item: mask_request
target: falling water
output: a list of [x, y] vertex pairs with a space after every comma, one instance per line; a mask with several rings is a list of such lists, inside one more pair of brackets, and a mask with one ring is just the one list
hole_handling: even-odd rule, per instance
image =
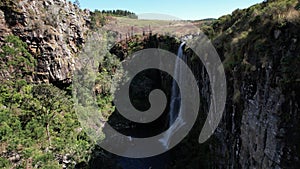
[[[169, 126], [171, 130], [171, 131], [166, 133], [165, 137], [159, 141], [164, 145], [164, 147], [168, 148], [169, 146], [172, 131], [177, 129], [182, 126], [172, 126], [182, 107], [182, 105], [180, 105], [181, 100], [180, 96], [180, 92], [178, 86], [180, 86], [181, 83], [184, 82], [184, 78], [183, 80], [186, 71], [184, 68], [180, 66], [180, 62], [179, 64], [180, 59], [186, 62], [187, 60], [186, 56], [183, 53], [183, 47], [185, 44], [185, 42], [183, 42], [178, 49], [177, 58], [176, 60], [174, 74], [171, 91], [170, 107], [169, 116]], [[175, 80], [175, 79], [178, 79], [177, 84]], [[178, 119], [181, 120], [180, 117], [179, 115]]]
[[174, 76], [175, 76], [173, 81], [172, 83], [171, 98], [170, 103], [169, 122], [169, 128], [175, 120], [176, 116], [178, 115], [180, 102], [181, 101], [180, 96], [180, 92], [176, 82], [175, 79], [179, 79], [178, 81], [179, 85], [178, 83], [179, 86], [182, 81], [184, 76], [184, 71], [182, 67], [180, 67], [179, 60], [181, 59], [186, 62], [186, 58], [183, 53], [183, 47], [185, 44], [185, 42], [183, 42], [178, 49], [177, 57], [175, 65]]
[[[180, 93], [178, 86], [182, 85], [185, 80], [184, 78], [187, 70], [184, 68], [180, 66], [180, 59], [186, 62], [187, 60], [186, 56], [183, 53], [183, 46], [186, 44], [183, 42], [178, 49], [177, 57], [175, 65], [174, 74], [171, 91], [170, 107], [169, 116], [169, 129], [166, 133], [163, 138], [159, 140], [166, 149], [168, 149], [172, 138], [172, 133], [177, 130], [184, 125], [182, 118], [179, 113], [183, 109], [183, 105], [180, 104], [181, 100]], [[126, 169], [147, 168], [164, 169], [166, 164], [168, 164], [168, 158], [169, 158], [168, 154], [165, 154], [150, 158], [134, 159], [133, 159], [122, 157], [118, 158], [118, 162], [122, 168]], [[179, 123], [176, 125], [171, 125], [176, 121], [174, 120], [179, 120]], [[175, 80], [175, 79], [178, 79], [177, 84]]]

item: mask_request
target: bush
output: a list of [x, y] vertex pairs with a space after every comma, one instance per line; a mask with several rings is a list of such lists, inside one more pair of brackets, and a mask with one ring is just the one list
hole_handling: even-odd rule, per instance
[[21, 77], [25, 74], [32, 74], [34, 70], [34, 66], [36, 65], [36, 61], [33, 56], [29, 53], [27, 49], [28, 47], [26, 43], [22, 41], [19, 37], [12, 35], [10, 35], [5, 38], [5, 42], [3, 46], [1, 46], [0, 58], [0, 62], [1, 66], [0, 70], [6, 70], [10, 67], [14, 67], [13, 68], [15, 72], [9, 72], [15, 74], [15, 76], [19, 76]]
[[[37, 165], [43, 168], [61, 168], [58, 162], [55, 158], [55, 155], [59, 155], [70, 154], [72, 158], [78, 162], [84, 159], [88, 160], [88, 156], [89, 150], [92, 146], [85, 134], [81, 131], [77, 131], [80, 126], [75, 113], [72, 107], [73, 104], [70, 97], [63, 91], [51, 85], [31, 85], [21, 80], [17, 82], [6, 81], [1, 83], [0, 92], [0, 117], [1, 121], [0, 128], [0, 147], [4, 147], [5, 150], [9, 152], [16, 152], [22, 156], [20, 166], [25, 167], [26, 160], [33, 159], [33, 165]], [[2, 157], [1, 161], [5, 162], [6, 161]], [[8, 166], [7, 162], [2, 165]]]
[[106, 23], [106, 19], [104, 15], [99, 10], [95, 10], [91, 15], [91, 27], [92, 29], [96, 29], [96, 28], [104, 26]]

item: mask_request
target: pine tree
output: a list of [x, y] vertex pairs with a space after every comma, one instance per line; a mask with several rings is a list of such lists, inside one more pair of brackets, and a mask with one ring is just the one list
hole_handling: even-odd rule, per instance
[[77, 7], [80, 7], [80, 3], [79, 0], [75, 0], [74, 3]]

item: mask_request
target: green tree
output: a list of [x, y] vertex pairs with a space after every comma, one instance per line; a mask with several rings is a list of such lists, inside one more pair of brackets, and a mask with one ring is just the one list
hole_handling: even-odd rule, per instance
[[79, 0], [75, 0], [74, 3], [77, 7], [80, 7], [80, 3]]
[[34, 66], [36, 65], [36, 61], [33, 56], [29, 53], [27, 49], [28, 47], [26, 43], [22, 41], [19, 37], [12, 35], [8, 35], [10, 36], [5, 37], [5, 42], [3, 46], [1, 46], [0, 55], [0, 62], [1, 66], [0, 71], [7, 70], [11, 70], [13, 71], [8, 73], [13, 74], [17, 77], [22, 77], [25, 75], [31, 75], [34, 71]]

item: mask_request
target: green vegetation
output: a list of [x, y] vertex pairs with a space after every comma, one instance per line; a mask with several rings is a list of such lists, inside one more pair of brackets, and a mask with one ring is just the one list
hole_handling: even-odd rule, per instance
[[75, 0], [74, 3], [77, 7], [80, 7], [80, 3], [79, 0]]
[[[294, 30], [300, 22], [299, 18], [300, 14], [297, 10], [299, 2], [295, 0], [277, 0], [275, 1], [268, 1], [261, 4], [254, 5], [249, 8], [241, 10], [237, 9], [230, 15], [226, 15], [212, 22], [212, 24], [206, 24], [201, 27], [202, 31], [213, 40], [215, 46], [219, 52], [220, 55], [224, 56], [224, 64], [227, 70], [232, 70], [235, 66], [240, 65], [246, 70], [254, 70], [254, 66], [259, 63], [263, 65], [267, 62], [267, 57], [272, 56], [272, 53], [279, 53], [271, 50], [278, 50], [286, 44], [292, 43], [285, 39], [279, 38], [273, 36], [279, 36], [280, 33], [288, 29]], [[271, 49], [270, 46], [277, 46], [278, 48]], [[289, 36], [293, 36], [291, 32]], [[245, 54], [253, 54], [250, 56]], [[256, 60], [256, 62], [252, 61]]]
[[[32, 84], [28, 77], [34, 76], [35, 59], [28, 51], [28, 46], [19, 37], [10, 35], [6, 37], [4, 43], [0, 48], [0, 71], [1, 75], [0, 98], [0, 168], [29, 168], [33, 167], [40, 168], [62, 168], [64, 156], [71, 161], [66, 167], [74, 168], [76, 164], [87, 164], [91, 157], [91, 151], [95, 146], [82, 129], [73, 107], [74, 101], [69, 93], [50, 84]], [[298, 36], [300, 23], [299, 16], [300, 3], [295, 0], [277, 0], [255, 5], [247, 9], [234, 11], [231, 15], [227, 15], [206, 24], [201, 25], [202, 30], [211, 38], [224, 63], [227, 73], [236, 74], [234, 78], [229, 79], [229, 84], [235, 84], [232, 95], [233, 103], [242, 105], [243, 92], [239, 83], [233, 82], [256, 82], [258, 78], [263, 81], [269, 78], [273, 85], [281, 85], [293, 89], [298, 88], [290, 86], [300, 84], [300, 75], [298, 69], [300, 63], [299, 54], [300, 41]], [[99, 61], [98, 71], [92, 72], [97, 82], [83, 80], [93, 87], [102, 120], [107, 120], [115, 109], [112, 103], [113, 97], [110, 90], [112, 86], [112, 80], [116, 75], [119, 68], [120, 60], [113, 55], [107, 54]], [[176, 53], [179, 42], [169, 37], [154, 35], [147, 38], [140, 36], [134, 36], [126, 42], [115, 45], [115, 54], [122, 53], [122, 57], [144, 48], [158, 47]], [[94, 11], [91, 16], [91, 26], [93, 30], [105, 25], [108, 16], [126, 16], [117, 19], [119, 26], [132, 24], [136, 26], [148, 27], [150, 23], [158, 26], [171, 24], [169, 21], [151, 21], [147, 20], [136, 22], [128, 18], [137, 18], [136, 14], [126, 11], [119, 10], [107, 11]], [[200, 133], [197, 129], [190, 138], [181, 144], [189, 145], [184, 151], [190, 155], [181, 160], [189, 160], [174, 168], [184, 168], [187, 162], [194, 158], [197, 162], [202, 158], [203, 163], [210, 160], [210, 150], [207, 144], [195, 151], [195, 147], [191, 146], [198, 144], [197, 140], [192, 140]], [[97, 51], [90, 51], [97, 56], [101, 52], [108, 52], [102, 48]], [[199, 168], [198, 163], [189, 163], [189, 168]], [[106, 39], [103, 35], [99, 42], [94, 42], [97, 46]], [[266, 71], [273, 71], [271, 77], [265, 77]], [[90, 104], [91, 100], [83, 98], [83, 103]], [[0, 5], [6, 5], [7, 1], [1, 1]], [[88, 91], [82, 88], [81, 95]], [[196, 143], [191, 144], [190, 139]], [[56, 20], [52, 22], [57, 24]], [[246, 77], [250, 79], [242, 79]]]
[[19, 1], [4, 0], [0, 1], [0, 7], [5, 7], [14, 8], [15, 10], [16, 6], [16, 5]]
[[109, 16], [114, 16], [121, 17], [123, 16], [134, 19], [137, 19], [138, 17], [135, 13], [125, 10], [102, 10], [101, 13], [104, 14], [105, 14]]
[[17, 77], [21, 77], [25, 75], [31, 75], [34, 71], [34, 67], [36, 63], [36, 61], [32, 55], [27, 51], [27, 44], [21, 40], [20, 39], [20, 38], [16, 36], [10, 35], [5, 38], [5, 42], [3, 46], [1, 46], [0, 57], [0, 62], [1, 66], [0, 71], [8, 70], [10, 74], [14, 74]]
[[[80, 68], [74, 72], [73, 84], [75, 103], [75, 107], [80, 120], [87, 119], [82, 121], [81, 120], [83, 127], [98, 126], [103, 126], [103, 123], [108, 120], [109, 116], [113, 113], [115, 109], [112, 103], [113, 98], [111, 90], [113, 83], [113, 77], [117, 74], [117, 70], [120, 62], [115, 56], [108, 54], [107, 47], [114, 35], [115, 34], [107, 32], [103, 31], [105, 32], [100, 32], [90, 35], [86, 43], [87, 47], [80, 57], [84, 60], [81, 61], [85, 62], [85, 57], [91, 59], [95, 59], [92, 66], [88, 60], [88, 63], [81, 63]], [[90, 128], [90, 130], [86, 131], [89, 136], [91, 136], [93, 141], [96, 142], [104, 137], [102, 131], [95, 128]], [[95, 106], [94, 102], [95, 100], [99, 108], [95, 109], [94, 106]], [[102, 34], [101, 39], [97, 38], [98, 34]], [[92, 89], [93, 93], [90, 93]], [[90, 66], [83, 66], [88, 65]]]
[[115, 75], [116, 77], [117, 72], [116, 72], [120, 65], [120, 61], [116, 58], [116, 56], [109, 54], [107, 54], [103, 59], [99, 67], [99, 72], [97, 75], [95, 83], [98, 88], [97, 89], [97, 103], [101, 111], [104, 118], [104, 120], [108, 120], [109, 116], [114, 112], [115, 108], [112, 103], [113, 99], [112, 93], [111, 89], [113, 84], [112, 80]]
[[[279, 87], [281, 90], [289, 92], [299, 86], [300, 82], [300, 76], [297, 65], [300, 64], [299, 48], [300, 42], [298, 38], [300, 22], [300, 14], [298, 8], [299, 2], [295, 0], [277, 0], [275, 1], [270, 1], [260, 4], [255, 5], [247, 9], [239, 10], [234, 11], [231, 15], [224, 16], [215, 21], [210, 25], [203, 26], [202, 29], [212, 40], [219, 54], [223, 60], [224, 66], [228, 74], [237, 74], [234, 76], [241, 76], [245, 78], [238, 81], [257, 81], [257, 79], [263, 79], [270, 78], [273, 87]], [[240, 94], [239, 90], [241, 87], [235, 86], [234, 93], [231, 97], [235, 103], [239, 102]], [[266, 77], [266, 72], [275, 74], [271, 77]], [[239, 82], [230, 82], [235, 83], [239, 84]]]
[[[9, 36], [5, 38], [6, 43], [1, 48], [0, 56], [1, 72], [11, 68], [13, 70], [10, 74], [8, 79], [5, 78], [1, 80], [0, 93], [0, 168], [11, 168], [14, 166], [21, 168], [29, 168], [33, 167], [44, 168], [62, 168], [62, 164], [69, 168], [74, 168], [76, 164], [87, 166], [90, 159], [90, 155], [95, 143], [91, 141], [82, 129], [75, 112], [73, 108], [74, 103], [71, 94], [50, 84], [32, 84], [26, 80], [25, 75], [33, 73], [35, 61], [31, 54], [27, 50], [27, 45], [15, 36]], [[112, 103], [112, 96], [110, 93], [111, 80], [119, 62], [115, 57], [108, 55], [101, 60], [101, 69], [96, 74], [96, 81], [95, 90], [98, 86], [97, 95], [97, 101], [103, 117], [107, 119], [114, 110]], [[64, 163], [64, 158], [67, 158], [68, 163]]]
[[[7, 81], [2, 83], [0, 90], [0, 116], [1, 122], [0, 127], [1, 153], [2, 159], [13, 153], [20, 154], [19, 166], [32, 167], [27, 163], [32, 160], [32, 166], [50, 167], [59, 168], [59, 161], [55, 160], [55, 156], [62, 156], [69, 154], [74, 161], [78, 162], [88, 160], [88, 153], [91, 145], [84, 133], [79, 130], [80, 126], [72, 109], [72, 103], [69, 95], [68, 97], [65, 92], [51, 85], [32, 85], [28, 84], [23, 80], [19, 80], [15, 82]], [[12, 165], [11, 161], [7, 161], [3, 167], [8, 167]]]
[[100, 12], [99, 10], [95, 10], [92, 14], [91, 12], [91, 27], [92, 29], [96, 29], [105, 25], [106, 21], [105, 15]]

